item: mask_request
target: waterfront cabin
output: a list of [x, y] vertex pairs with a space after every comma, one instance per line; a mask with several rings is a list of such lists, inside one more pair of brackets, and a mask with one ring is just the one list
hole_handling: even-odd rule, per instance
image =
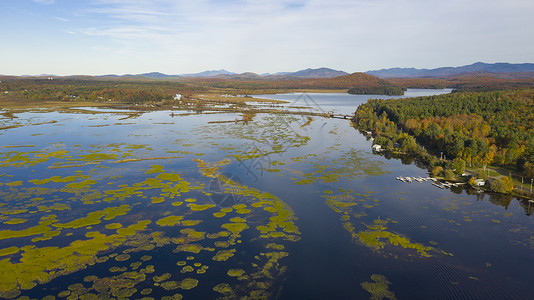
[[372, 146], [372, 150], [375, 152], [381, 152], [382, 150], [382, 149], [381, 145], [376, 144]]

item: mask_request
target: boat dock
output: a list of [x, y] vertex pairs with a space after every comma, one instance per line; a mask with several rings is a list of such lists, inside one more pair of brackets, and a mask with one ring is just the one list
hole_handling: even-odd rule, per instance
[[443, 189], [453, 187], [458, 187], [462, 185], [465, 185], [467, 183], [458, 183], [444, 182], [438, 181], [438, 179], [437, 178], [429, 177], [413, 177], [407, 176], [405, 177], [399, 176], [395, 178], [398, 180], [406, 183], [417, 182], [422, 183], [420, 182], [432, 181], [432, 185], [439, 188]]

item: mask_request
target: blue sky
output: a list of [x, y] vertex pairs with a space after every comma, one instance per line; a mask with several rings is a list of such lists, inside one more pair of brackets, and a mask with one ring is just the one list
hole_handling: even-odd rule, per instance
[[152, 0], [0, 0], [0, 74], [9, 75], [42, 74], [73, 75], [132, 74], [156, 71], [171, 74], [193, 73], [205, 70], [224, 69], [235, 72], [270, 73], [324, 67], [353, 72], [393, 67], [429, 68], [466, 65], [479, 61], [488, 62], [534, 63], [534, 0], [256, 0]]

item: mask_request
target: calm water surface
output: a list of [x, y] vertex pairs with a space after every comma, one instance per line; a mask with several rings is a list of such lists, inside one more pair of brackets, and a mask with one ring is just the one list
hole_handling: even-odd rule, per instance
[[[398, 160], [372, 154], [371, 143], [345, 120], [259, 114], [249, 123], [208, 123], [240, 118], [239, 114], [222, 114], [171, 116], [169, 110], [145, 113], [99, 109], [79, 109], [57, 112], [44, 110], [0, 111], [0, 225], [0, 298], [92, 299], [101, 298], [232, 299], [246, 297], [253, 299], [491, 299], [529, 299], [533, 272], [534, 226], [527, 202], [498, 195], [478, 194], [462, 189], [439, 189], [426, 182], [401, 183], [396, 176], [427, 177], [426, 171], [408, 160]], [[328, 95], [307, 95], [325, 110], [354, 111], [358, 101], [351, 95], [332, 95], [333, 106], [328, 104]]]

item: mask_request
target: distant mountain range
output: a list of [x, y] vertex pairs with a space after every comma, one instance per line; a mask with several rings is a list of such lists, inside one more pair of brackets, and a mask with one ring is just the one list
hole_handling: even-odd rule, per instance
[[472, 73], [477, 73], [481, 75], [484, 73], [521, 73], [534, 72], [534, 64], [530, 63], [519, 64], [501, 63], [488, 64], [488, 63], [477, 62], [473, 64], [459, 67], [445, 67], [433, 69], [400, 68], [394, 68], [368, 71], [364, 73], [381, 78], [416, 78], [414, 77], [422, 78], [426, 77], [435, 78], [442, 78], [461, 74]]
[[[392, 68], [377, 70], [372, 70], [364, 73], [383, 79], [392, 78], [436, 78], [449, 79], [457, 77], [491, 77], [503, 79], [511, 79], [534, 78], [534, 63], [510, 64], [512, 63], [495, 63], [491, 64], [478, 62], [473, 64], [459, 67], [444, 67], [432, 69], [402, 68]], [[198, 73], [171, 75], [158, 72], [152, 72], [148, 73], [119, 75], [113, 74], [108, 75], [96, 76], [102, 78], [122, 78], [136, 80], [148, 79], [163, 80], [183, 78], [198, 78], [205, 77], [225, 79], [248, 80], [287, 80], [310, 79], [326, 79], [349, 75], [349, 73], [343, 71], [326, 68], [321, 68], [313, 69], [309, 68], [300, 71], [257, 74], [249, 72], [239, 74], [222, 69], [218, 70], [208, 70]], [[59, 77], [54, 75], [47, 75], [31, 76], [29, 75], [21, 77]]]
[[258, 78], [267, 77], [270, 79], [275, 79], [278, 77], [290, 78], [288, 77], [305, 78], [332, 78], [350, 74], [346, 72], [325, 68], [313, 69], [309, 68], [295, 72], [283, 72], [272, 74], [268, 73], [259, 75], [254, 73], [249, 72], [240, 74], [227, 71], [223, 69], [219, 70], [209, 70], [198, 73], [174, 75], [169, 75], [158, 72], [154, 72], [131, 75], [133, 74], [121, 75], [110, 75], [98, 76], [101, 77], [143, 77], [157, 79], [185, 77], [217, 77], [234, 78], [232, 77], [241, 78]]

